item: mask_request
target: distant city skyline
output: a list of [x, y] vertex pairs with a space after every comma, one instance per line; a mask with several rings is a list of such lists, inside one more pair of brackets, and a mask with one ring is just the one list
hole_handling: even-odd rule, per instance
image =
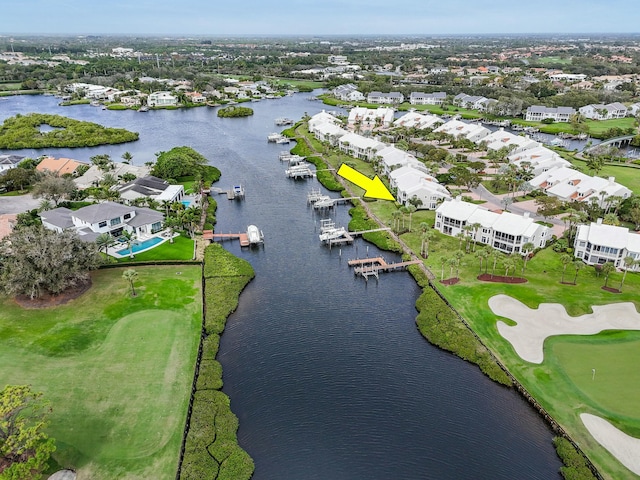
[[356, 35], [372, 34], [403, 35], [482, 34], [639, 33], [640, 16], [637, 4], [629, 0], [541, 0], [531, 3], [496, 0], [487, 3], [458, 0], [437, 1], [433, 0], [325, 0], [318, 2], [303, 0], [274, 1], [270, 0], [246, 0], [242, 3], [195, 0], [184, 2], [161, 0], [113, 0], [99, 4], [77, 0], [22, 0], [3, 4], [0, 20], [0, 35], [21, 34], [57, 34], [61, 35], [104, 34], [135, 35]]

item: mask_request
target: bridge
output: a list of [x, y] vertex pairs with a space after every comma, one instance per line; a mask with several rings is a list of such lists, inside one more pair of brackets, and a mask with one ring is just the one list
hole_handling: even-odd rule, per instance
[[617, 137], [606, 140], [596, 145], [590, 147], [583, 150], [582, 153], [589, 153], [593, 150], [597, 148], [602, 146], [613, 145], [619, 148], [625, 145], [629, 145], [631, 141], [636, 135], [627, 135], [625, 136]]

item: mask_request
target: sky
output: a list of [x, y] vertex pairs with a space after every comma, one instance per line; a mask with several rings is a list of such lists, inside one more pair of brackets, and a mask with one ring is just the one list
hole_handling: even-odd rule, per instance
[[1, 0], [0, 5], [0, 34], [113, 34], [164, 35], [360, 35], [368, 34], [415, 35], [517, 33], [640, 33], [640, 9], [636, 0], [471, 0], [246, 0], [238, 2], [214, 0], [110, 0], [99, 2], [95, 0]]

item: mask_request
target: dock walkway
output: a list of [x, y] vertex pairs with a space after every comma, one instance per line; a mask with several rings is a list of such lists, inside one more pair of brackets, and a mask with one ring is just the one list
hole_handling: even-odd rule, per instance
[[412, 260], [403, 262], [391, 263], [387, 263], [383, 257], [372, 257], [370, 258], [356, 259], [348, 261], [348, 265], [354, 267], [354, 274], [362, 276], [366, 281], [369, 276], [374, 276], [377, 280], [379, 277], [379, 273], [384, 272], [402, 269], [408, 266], [422, 263], [422, 260]]
[[214, 234], [212, 230], [204, 230], [202, 237], [205, 240], [214, 241], [219, 240], [219, 241], [239, 239], [241, 246], [249, 246], [250, 244], [247, 233], [241, 233], [233, 234], [235, 233], [221, 234]]

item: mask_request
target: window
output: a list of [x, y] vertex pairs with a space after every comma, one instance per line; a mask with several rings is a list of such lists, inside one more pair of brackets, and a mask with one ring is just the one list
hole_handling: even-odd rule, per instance
[[131, 218], [131, 214], [129, 213], [125, 214], [124, 215], [124, 220], [127, 220]]
[[115, 218], [110, 220], [110, 225], [113, 226], [117, 225], [121, 223], [120, 217]]
[[99, 228], [103, 228], [107, 226], [107, 222], [105, 221], [101, 221], [103, 222], [99, 222], [98, 226]]

